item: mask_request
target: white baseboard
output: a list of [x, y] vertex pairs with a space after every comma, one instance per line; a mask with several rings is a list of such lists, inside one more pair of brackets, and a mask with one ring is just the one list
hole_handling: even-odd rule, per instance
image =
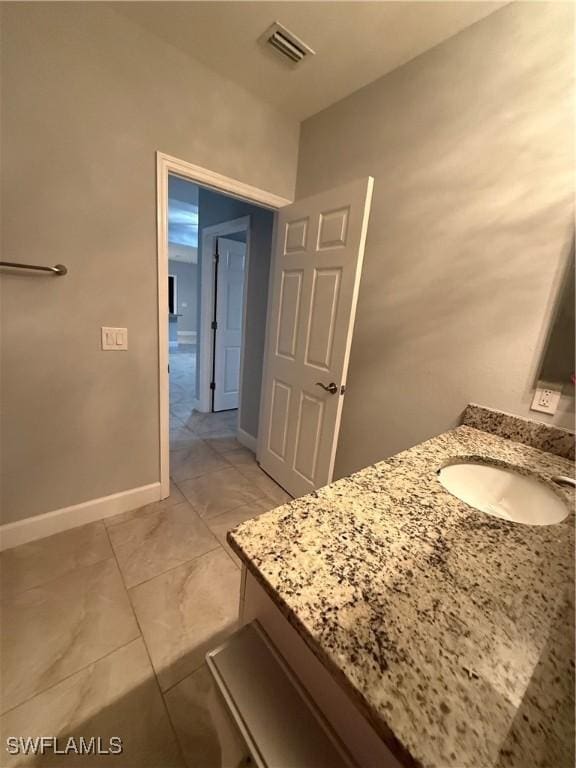
[[0, 526], [0, 551], [7, 549], [108, 517], [160, 500], [161, 496], [161, 487], [160, 482], [150, 484], [107, 496], [94, 499], [75, 505], [5, 524]]
[[237, 438], [240, 443], [256, 454], [257, 444], [257, 439], [245, 431], [238, 427], [237, 432]]

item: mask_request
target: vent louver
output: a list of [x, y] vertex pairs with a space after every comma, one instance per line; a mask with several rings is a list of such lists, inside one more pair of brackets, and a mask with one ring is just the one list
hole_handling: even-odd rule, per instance
[[262, 44], [273, 49], [275, 54], [282, 57], [286, 61], [294, 65], [300, 64], [305, 58], [316, 54], [313, 50], [295, 35], [278, 22], [275, 22], [261, 37], [258, 41]]

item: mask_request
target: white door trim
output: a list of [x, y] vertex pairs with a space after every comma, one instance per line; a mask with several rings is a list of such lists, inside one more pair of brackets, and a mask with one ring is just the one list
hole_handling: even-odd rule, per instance
[[238, 417], [238, 423], [241, 424], [242, 382], [244, 359], [244, 346], [246, 327], [246, 303], [250, 264], [250, 215], [204, 228], [202, 232], [201, 263], [201, 296], [200, 335], [198, 353], [198, 358], [200, 362], [199, 399], [200, 411], [208, 413], [211, 409], [211, 394], [210, 385], [213, 360], [213, 351], [211, 323], [214, 304], [213, 254], [216, 239], [240, 232], [246, 232], [246, 260], [243, 293], [242, 328], [242, 337], [240, 367], [240, 387]]
[[168, 299], [166, 289], [168, 270], [168, 226], [167, 217], [168, 195], [168, 174], [177, 175], [199, 184], [271, 209], [277, 210], [293, 201], [212, 171], [158, 151], [156, 155], [157, 227], [158, 309], [159, 405], [159, 433], [161, 498], [169, 497], [170, 490], [169, 467], [169, 420], [168, 335], [166, 325], [168, 313]]

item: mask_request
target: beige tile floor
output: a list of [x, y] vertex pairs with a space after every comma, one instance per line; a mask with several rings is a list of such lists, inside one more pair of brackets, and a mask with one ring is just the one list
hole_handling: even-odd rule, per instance
[[[179, 403], [171, 414], [172, 495], [166, 500], [0, 553], [0, 668], [2, 684], [0, 702], [0, 768], [27, 765], [69, 768], [109, 764], [126, 768], [230, 768], [244, 764], [245, 754], [242, 741], [228, 718], [204, 662], [205, 651], [218, 644], [236, 627], [241, 565], [225, 541], [227, 530], [290, 499], [287, 494], [260, 470], [252, 453], [238, 444], [234, 436], [236, 413], [206, 414], [190, 413]], [[10, 756], [5, 751], [6, 737], [37, 735], [122, 737], [124, 752], [118, 756]]]

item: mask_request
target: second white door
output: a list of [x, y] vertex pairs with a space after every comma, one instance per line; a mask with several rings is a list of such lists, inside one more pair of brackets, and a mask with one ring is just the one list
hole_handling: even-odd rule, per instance
[[242, 342], [244, 290], [246, 255], [246, 243], [225, 238], [217, 238], [218, 258], [216, 265], [214, 334], [214, 393], [213, 410], [218, 411], [238, 408], [239, 402], [241, 349]]

